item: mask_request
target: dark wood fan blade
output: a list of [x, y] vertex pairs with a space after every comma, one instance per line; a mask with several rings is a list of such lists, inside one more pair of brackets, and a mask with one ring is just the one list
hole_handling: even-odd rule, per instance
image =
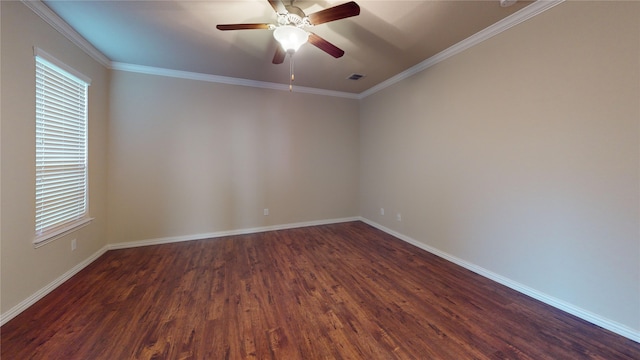
[[347, 3], [319, 11], [308, 16], [309, 20], [312, 25], [316, 25], [328, 22], [359, 15], [360, 11], [360, 7], [354, 2], [352, 1]]
[[221, 24], [216, 26], [216, 28], [223, 31], [234, 30], [239, 30], [260, 29], [269, 29], [270, 24]]
[[313, 33], [309, 33], [308, 42], [322, 50], [332, 56], [336, 58], [342, 57], [344, 55], [344, 51], [326, 40], [317, 35]]
[[275, 53], [273, 59], [272, 63], [275, 64], [282, 64], [284, 61], [286, 56], [286, 52], [285, 52], [280, 44], [277, 44]]
[[286, 13], [286, 9], [284, 4], [283, 4], [281, 0], [268, 0], [270, 4], [273, 8], [276, 13], [283, 14], [281, 13]]

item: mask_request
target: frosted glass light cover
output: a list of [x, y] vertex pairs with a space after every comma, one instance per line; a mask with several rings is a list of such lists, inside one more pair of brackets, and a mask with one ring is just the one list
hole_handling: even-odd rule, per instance
[[274, 37], [281, 45], [285, 51], [297, 51], [300, 47], [302, 45], [307, 42], [309, 34], [302, 29], [291, 25], [288, 25], [279, 27], [274, 30]]

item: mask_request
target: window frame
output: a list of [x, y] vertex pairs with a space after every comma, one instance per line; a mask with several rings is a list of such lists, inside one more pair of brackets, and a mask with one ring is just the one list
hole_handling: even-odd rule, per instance
[[[34, 247], [39, 247], [79, 229], [89, 224], [94, 219], [89, 216], [89, 163], [88, 159], [89, 125], [89, 87], [92, 80], [39, 48], [34, 47], [35, 83], [35, 160], [35, 203], [35, 213], [34, 222], [35, 237], [33, 241]], [[72, 216], [67, 216], [48, 224], [43, 219], [48, 214], [56, 214], [55, 210], [51, 211], [55, 206], [43, 195], [42, 176], [47, 174], [47, 167], [44, 160], [49, 160], [47, 153], [51, 154], [52, 148], [42, 144], [40, 140], [42, 136], [43, 123], [48, 124], [71, 126], [75, 133], [71, 139], [61, 140], [59, 135], [47, 135], [51, 137], [57, 137], [64, 147], [71, 146], [81, 156], [76, 156], [72, 166], [68, 166], [68, 152], [64, 158], [66, 169], [61, 170], [67, 184], [76, 184], [75, 199], [70, 201], [75, 205], [65, 205], [64, 211], [74, 208]], [[44, 82], [48, 84], [66, 86], [61, 83], [71, 84], [71, 88], [75, 87], [75, 96], [83, 93], [82, 98], [72, 104], [77, 110], [67, 111], [72, 115], [65, 115], [57, 120], [47, 119], [47, 114], [51, 109], [41, 105], [52, 104], [48, 94], [53, 97], [58, 106], [60, 100], [71, 100], [67, 95], [60, 95], [66, 90], [61, 87], [44, 89]], [[45, 78], [47, 74], [60, 77], [60, 81], [55, 80], [50, 82]], [[45, 205], [49, 201], [47, 210], [38, 209], [38, 202], [42, 203], [44, 198]], [[51, 185], [52, 181], [50, 177], [45, 183]], [[74, 121], [82, 124], [77, 126], [73, 125]], [[59, 196], [65, 196], [61, 190]]]

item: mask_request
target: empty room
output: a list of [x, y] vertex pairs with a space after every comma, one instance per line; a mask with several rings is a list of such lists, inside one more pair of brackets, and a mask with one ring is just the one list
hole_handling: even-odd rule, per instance
[[256, 0], [74, 1], [0, 1], [0, 358], [10, 359], [640, 359], [640, 1], [489, 0], [325, 1]]

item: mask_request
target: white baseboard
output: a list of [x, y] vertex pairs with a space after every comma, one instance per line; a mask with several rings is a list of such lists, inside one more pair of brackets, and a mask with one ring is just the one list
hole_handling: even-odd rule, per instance
[[41, 289], [0, 316], [0, 327], [41, 299], [94, 261], [109, 250], [129, 248], [204, 239], [263, 232], [354, 221], [361, 221], [410, 244], [454, 263], [478, 274], [561, 310], [634, 341], [640, 342], [640, 332], [631, 328], [600, 316], [561, 300], [509, 279], [420, 242], [363, 217], [350, 217], [268, 226], [225, 231], [145, 240], [123, 243], [109, 244], [104, 247]]
[[101, 256], [109, 249], [105, 246], [77, 265], [59, 277], [24, 300], [4, 313], [0, 315], [0, 326], [4, 325], [7, 322], [12, 319], [38, 301], [72, 277]]
[[227, 236], [248, 234], [268, 231], [288, 229], [354, 221], [360, 221], [359, 217], [329, 219], [269, 226], [234, 230], [200, 234], [161, 238], [122, 243], [109, 244], [104, 247], [68, 271], [3, 314], [0, 314], [0, 327], [38, 301], [104, 254], [107, 250], [121, 249], [186, 241], [197, 240]]
[[360, 217], [359, 220], [401, 240], [467, 269], [482, 276], [497, 282], [521, 293], [561, 310], [578, 317], [584, 320], [632, 340], [640, 343], [640, 331], [634, 329], [598, 315], [529, 287], [519, 283], [500, 275], [439, 250], [365, 218]]
[[171, 243], [207, 239], [228, 236], [240, 235], [264, 232], [269, 231], [289, 229], [312, 226], [331, 224], [362, 220], [358, 217], [329, 219], [305, 222], [293, 223], [260, 227], [224, 231], [180, 236], [151, 239], [122, 243], [116, 243], [107, 245], [109, 250], [130, 248]]

